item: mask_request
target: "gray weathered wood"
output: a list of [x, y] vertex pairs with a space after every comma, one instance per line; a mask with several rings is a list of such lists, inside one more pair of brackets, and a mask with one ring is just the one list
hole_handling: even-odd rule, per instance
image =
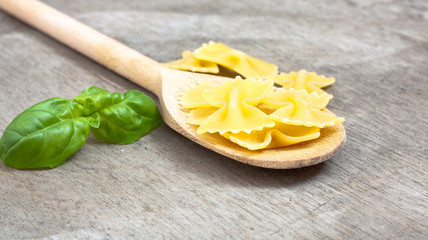
[[[139, 238], [282, 239], [287, 238], [422, 239], [428, 235], [427, 170], [428, 114], [428, 5], [426, 1], [281, 1], [164, 1], [84, 1], [48, 0], [48, 4], [103, 32], [158, 61], [169, 61], [179, 57], [182, 50], [193, 49], [210, 40], [220, 41], [262, 59], [278, 64], [281, 70], [287, 72], [303, 68], [336, 78], [338, 82], [326, 90], [336, 96], [328, 107], [338, 115], [346, 117], [347, 142], [343, 149], [326, 163], [307, 168], [281, 171], [256, 168], [239, 163], [205, 149], [183, 137], [164, 125], [144, 137], [134, 144], [122, 146], [102, 144], [92, 137], [69, 161], [56, 169], [44, 171], [17, 171], [0, 163], [0, 239], [43, 238], [57, 239], [72, 238], [96, 239]], [[143, 89], [0, 11], [0, 134], [15, 116], [28, 107], [49, 97], [58, 96], [71, 98], [89, 85], [96, 85], [112, 91]]]

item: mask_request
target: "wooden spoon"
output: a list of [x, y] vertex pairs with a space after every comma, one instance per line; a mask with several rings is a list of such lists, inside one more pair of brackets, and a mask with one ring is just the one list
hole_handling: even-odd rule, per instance
[[303, 167], [315, 164], [326, 160], [339, 150], [344, 143], [346, 138], [345, 130], [341, 124], [322, 129], [320, 138], [310, 141], [286, 147], [274, 149], [251, 151], [241, 147], [219, 136], [210, 134], [198, 135], [194, 126], [188, 125], [186, 121], [186, 115], [178, 103], [179, 96], [188, 86], [202, 80], [211, 82], [220, 83], [227, 78], [210, 75], [179, 71], [166, 68], [153, 60], [101, 33], [36, 0], [0, 0], [0, 8], [38, 29], [103, 65], [154, 93], [159, 98], [161, 106], [161, 112], [164, 120], [171, 128], [193, 141], [209, 149], [241, 162], [260, 167], [282, 169]]

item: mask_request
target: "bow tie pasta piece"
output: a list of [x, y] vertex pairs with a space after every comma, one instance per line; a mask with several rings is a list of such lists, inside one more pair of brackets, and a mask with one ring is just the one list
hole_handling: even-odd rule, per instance
[[253, 77], [263, 77], [272, 75], [277, 74], [279, 68], [275, 65], [250, 56], [238, 50], [229, 47], [225, 45], [220, 43], [216, 43], [211, 41], [207, 44], [203, 44], [203, 46], [198, 49], [194, 50], [195, 57], [198, 59], [204, 60], [216, 63], [236, 72], [240, 74], [246, 78]]
[[189, 51], [184, 51], [182, 54], [182, 59], [167, 63], [163, 63], [163, 65], [173, 69], [183, 70], [196, 72], [211, 73], [219, 73], [219, 69], [217, 64], [213, 62], [196, 59], [193, 53]]
[[292, 88], [288, 90], [283, 89], [274, 87], [266, 96], [263, 100], [263, 104], [264, 103], [268, 105], [277, 109], [286, 106], [289, 102], [293, 102], [295, 99], [299, 99], [307, 103], [312, 107], [318, 109], [322, 109], [326, 107], [328, 103], [332, 98], [332, 95], [326, 93], [319, 95], [317, 93], [313, 92], [309, 94], [306, 89], [296, 90]]
[[211, 105], [203, 98], [202, 94], [204, 91], [213, 89], [216, 86], [205, 82], [201, 82], [197, 85], [192, 86], [184, 92], [179, 100], [180, 104], [185, 108], [194, 108], [207, 107], [211, 107]]
[[248, 79], [244, 80], [237, 76], [233, 81], [225, 81], [222, 85], [214, 87], [212, 90], [207, 90], [202, 93], [203, 97], [211, 106], [219, 108], [207, 118], [201, 124], [197, 130], [197, 134], [202, 134], [207, 132], [212, 133], [218, 132], [221, 134], [228, 132], [237, 133], [243, 131], [248, 133], [254, 130], [260, 130], [266, 127], [272, 127], [276, 124], [265, 113], [256, 107], [270, 90], [273, 86], [273, 80], [264, 80]]
[[288, 103], [284, 106], [277, 110], [268, 116], [275, 121], [284, 123], [292, 125], [302, 125], [308, 127], [316, 127], [321, 128], [329, 126], [333, 126], [335, 124], [343, 122], [345, 118], [335, 116], [333, 113], [325, 111], [320, 110], [312, 106], [303, 100], [299, 99], [295, 99], [294, 101]]
[[255, 150], [273, 148], [288, 146], [294, 144], [315, 139], [320, 136], [320, 129], [315, 127], [295, 126], [281, 123], [277, 123], [273, 128], [265, 128], [260, 131], [254, 131], [250, 133], [241, 132], [235, 134], [231, 133], [227, 133], [223, 135], [225, 137], [237, 144], [250, 150]]
[[219, 110], [219, 108], [213, 107], [206, 107], [204, 108], [199, 108], [191, 110], [187, 117], [187, 123], [191, 124], [192, 125], [200, 125], [211, 115], [218, 110]]
[[310, 93], [315, 92], [320, 95], [327, 93], [320, 88], [322, 88], [330, 85], [335, 82], [335, 78], [327, 78], [322, 75], [318, 75], [313, 72], [308, 72], [305, 70], [301, 70], [298, 72], [282, 73], [279, 75], [275, 75], [268, 77], [276, 83], [280, 85], [285, 89], [293, 88], [297, 90], [306, 89]]

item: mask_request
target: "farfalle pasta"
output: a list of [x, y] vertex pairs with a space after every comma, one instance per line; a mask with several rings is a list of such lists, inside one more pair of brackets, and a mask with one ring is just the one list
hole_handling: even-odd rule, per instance
[[313, 93], [309, 93], [305, 90], [285, 89], [274, 87], [272, 80], [257, 79], [253, 78], [243, 79], [237, 76], [234, 80], [226, 81], [217, 86], [205, 83], [193, 86], [183, 93], [180, 102], [183, 107], [189, 109], [187, 123], [198, 126], [196, 130], [198, 134], [218, 133], [222, 136], [243, 147], [253, 150], [281, 147], [315, 139], [320, 136], [320, 128], [334, 125], [344, 120], [327, 111], [322, 111], [331, 99], [328, 94], [320, 95]]
[[[220, 43], [211, 42], [192, 52], [183, 52], [183, 59], [168, 64], [167, 66], [178, 69], [205, 72], [215, 72], [215, 70], [203, 69], [209, 66], [214, 69], [219, 64], [234, 71], [247, 78], [236, 77], [232, 80], [227, 80], [218, 85], [202, 82], [189, 88], [182, 94], [179, 102], [183, 108], [187, 109], [187, 123], [196, 126], [195, 131], [199, 134], [211, 134], [218, 133], [218, 136], [228, 139], [232, 142], [250, 150], [256, 150], [283, 147], [316, 139], [322, 134], [321, 129], [343, 122], [344, 118], [336, 116], [325, 108], [333, 96], [320, 89], [334, 83], [335, 79], [302, 70], [298, 72], [282, 73], [278, 75], [277, 66], [249, 56], [242, 52]], [[274, 86], [275, 83], [282, 87]]]
[[197, 85], [192, 87], [182, 94], [181, 101], [181, 105], [185, 108], [211, 107], [209, 106], [211, 106], [205, 99], [202, 95], [202, 93], [206, 90], [210, 90], [212, 89], [216, 86], [205, 82], [202, 82]]
[[[248, 79], [244, 80], [238, 76], [232, 81], [225, 81], [222, 85], [213, 87], [200, 92], [200, 86], [196, 86], [188, 90], [188, 92], [193, 92], [201, 96], [209, 105], [210, 110], [204, 109], [205, 110], [197, 109], [191, 111], [190, 123], [201, 123], [196, 132], [202, 134], [207, 132], [212, 133], [218, 132], [222, 134], [229, 132], [235, 133], [244, 132], [249, 133], [254, 130], [261, 130], [265, 127], [271, 127], [275, 125], [274, 121], [269, 118], [265, 113], [256, 107], [270, 91], [273, 85], [273, 80], [262, 80]], [[182, 99], [182, 105], [185, 106], [189, 96], [185, 94]]]
[[316, 127], [321, 128], [334, 125], [340, 123], [344, 121], [344, 118], [338, 117], [331, 113], [319, 110], [310, 106], [302, 100], [297, 99], [293, 102], [292, 102], [270, 114], [270, 118], [278, 122], [284, 123], [292, 125], [302, 125], [308, 127]]
[[270, 114], [270, 118], [278, 122], [294, 125], [302, 125], [308, 127], [316, 127], [321, 128], [343, 122], [343, 118], [337, 117], [332, 113], [323, 111], [320, 109], [324, 109], [330, 99], [329, 94], [318, 95], [315, 93], [310, 94], [305, 90], [296, 90], [292, 88], [288, 90], [280, 89], [273, 91], [265, 98], [263, 102], [277, 109], [277, 110]]
[[[326, 92], [320, 88], [326, 87], [334, 83], [335, 79], [330, 77], [329, 79], [322, 75], [318, 75], [313, 72], [308, 72], [303, 69], [298, 72], [282, 73], [279, 75], [272, 75], [268, 77], [271, 79], [277, 84], [281, 85], [285, 89], [289, 89], [294, 88], [292, 89], [300, 90], [305, 89], [310, 93], [315, 92], [319, 94], [319, 95], [326, 94]], [[331, 96], [332, 99], [332, 95]]]
[[278, 67], [271, 63], [266, 62], [246, 54], [241, 51], [229, 47], [224, 44], [211, 41], [207, 44], [203, 44], [200, 48], [196, 49], [193, 53], [189, 51], [184, 51], [181, 59], [168, 63], [164, 63], [165, 66], [175, 69], [207, 73], [218, 73], [219, 71], [217, 64], [229, 69], [238, 73], [246, 78], [251, 77], [262, 77], [273, 76], [278, 73]]
[[207, 44], [203, 44], [203, 46], [195, 50], [194, 54], [196, 58], [216, 63], [236, 72], [247, 78], [252, 77], [259, 77], [268, 76], [272, 75], [277, 74], [278, 68], [275, 64], [269, 63], [248, 55], [239, 50], [233, 49], [225, 45], [225, 44], [213, 42], [212, 41]]
[[167, 63], [164, 63], [164, 65], [170, 68], [181, 70], [191, 71], [195, 72], [212, 73], [218, 73], [219, 69], [217, 64], [211, 61], [207, 61], [196, 58], [195, 57], [193, 53], [189, 51], [184, 51], [182, 54], [182, 59]]
[[296, 90], [293, 88], [286, 90], [282, 88], [275, 88], [264, 98], [263, 102], [275, 108], [280, 108], [284, 106], [284, 105], [297, 99], [299, 99], [307, 103], [312, 107], [314, 107], [318, 109], [322, 109], [326, 107], [328, 103], [332, 98], [331, 94], [326, 94], [326, 93], [319, 95], [316, 92], [308, 93], [305, 89], [301, 90]]
[[264, 128], [263, 130], [257, 131], [256, 130], [250, 133], [241, 132], [235, 134], [231, 133], [227, 133], [223, 135], [225, 137], [235, 143], [250, 150], [255, 150], [271, 148], [283, 147], [306, 141], [312, 140], [318, 138], [320, 135], [320, 129], [315, 127], [296, 126], [280, 123], [276, 123], [274, 127], [268, 128]]

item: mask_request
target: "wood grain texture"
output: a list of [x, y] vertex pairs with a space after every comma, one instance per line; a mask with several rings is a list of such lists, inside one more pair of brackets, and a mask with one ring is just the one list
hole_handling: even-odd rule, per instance
[[[92, 138], [64, 165], [50, 171], [18, 171], [0, 164], [0, 239], [42, 238], [53, 239], [183, 238], [206, 239], [314, 239], [424, 239], [428, 234], [427, 172], [428, 86], [428, 4], [424, 1], [295, 1], [219, 1], [208, 3], [200, 1], [82, 1], [48, 0], [47, 3], [158, 61], [165, 62], [178, 58], [183, 49], [193, 49], [210, 40], [220, 41], [262, 59], [278, 64], [281, 71], [295, 71], [303, 68], [336, 78], [337, 82], [326, 90], [336, 96], [328, 106], [335, 114], [346, 117], [347, 141], [343, 149], [326, 163], [295, 170], [267, 170], [239, 163], [200, 147], [163, 125], [134, 144], [122, 146], [103, 144]], [[141, 88], [0, 11], [0, 133], [18, 113], [35, 103], [54, 96], [71, 98], [85, 88], [95, 85], [114, 91]]]

